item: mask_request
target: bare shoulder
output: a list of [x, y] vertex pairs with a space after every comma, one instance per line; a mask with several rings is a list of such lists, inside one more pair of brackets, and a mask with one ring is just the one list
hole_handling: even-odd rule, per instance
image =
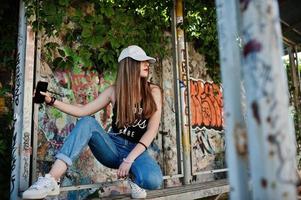
[[160, 86], [152, 83], [150, 83], [150, 87], [152, 92], [161, 92], [161, 90], [162, 90]]
[[162, 97], [162, 91], [161, 87], [155, 84], [150, 83], [151, 92], [155, 100], [157, 100], [161, 101]]

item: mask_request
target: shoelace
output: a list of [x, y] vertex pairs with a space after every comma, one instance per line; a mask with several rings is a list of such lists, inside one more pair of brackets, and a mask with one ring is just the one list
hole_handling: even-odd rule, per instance
[[37, 182], [34, 183], [31, 187], [32, 189], [36, 189], [45, 188], [46, 185], [47, 188], [52, 186], [51, 181], [44, 177], [39, 177]]

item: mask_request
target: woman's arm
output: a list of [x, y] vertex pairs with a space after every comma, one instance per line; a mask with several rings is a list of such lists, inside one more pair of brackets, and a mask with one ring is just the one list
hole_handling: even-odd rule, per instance
[[[156, 86], [152, 90], [152, 94], [157, 108], [156, 112], [150, 117], [148, 125], [147, 130], [144, 134], [140, 140], [140, 142], [144, 144], [148, 147], [156, 136], [157, 134], [160, 122], [162, 107], [162, 97], [160, 88]], [[121, 164], [117, 172], [117, 176], [122, 178], [123, 177], [127, 176], [132, 162], [142, 153], [146, 150], [144, 146], [142, 144], [138, 143], [137, 143], [136, 147], [130, 152], [126, 159], [126, 161]]]
[[[53, 106], [63, 112], [76, 117], [79, 117], [91, 115], [100, 110], [107, 105], [112, 101], [112, 96], [114, 92], [114, 86], [110, 86], [101, 93], [96, 99], [89, 103], [84, 105], [73, 105], [57, 100], [54, 102]], [[41, 92], [42, 95], [45, 95], [45, 102], [48, 103], [51, 101], [51, 96], [47, 93]]]

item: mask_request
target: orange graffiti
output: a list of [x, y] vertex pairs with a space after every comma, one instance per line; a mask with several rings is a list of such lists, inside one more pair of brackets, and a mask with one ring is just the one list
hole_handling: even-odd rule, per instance
[[198, 128], [204, 127], [216, 129], [221, 130], [223, 127], [223, 118], [222, 114], [223, 104], [223, 99], [221, 89], [217, 84], [206, 82], [200, 81], [190, 80], [190, 93], [191, 99], [192, 127], [195, 128], [200, 127]]

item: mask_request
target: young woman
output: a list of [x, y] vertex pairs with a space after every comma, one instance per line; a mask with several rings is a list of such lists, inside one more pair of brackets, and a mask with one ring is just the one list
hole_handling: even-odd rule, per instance
[[[143, 49], [136, 45], [132, 45], [122, 50], [118, 59], [119, 67], [115, 84], [109, 87], [104, 91], [93, 101], [85, 105], [79, 106], [67, 104], [57, 100], [48, 93], [40, 93], [45, 96], [46, 104], [53, 106], [65, 113], [81, 118], [64, 142], [49, 173], [42, 177], [23, 193], [23, 199], [40, 199], [50, 195], [59, 195], [59, 189], [58, 181], [68, 168], [88, 144], [93, 154], [97, 160], [107, 167], [117, 169], [117, 178], [124, 178], [129, 177], [128, 181], [131, 187], [131, 192], [132, 198], [146, 198], [146, 191], [143, 189], [156, 189], [161, 186], [163, 178], [161, 170], [156, 161], [148, 154], [147, 149], [157, 134], [161, 116], [162, 98], [161, 90], [158, 86], [148, 83], [147, 79], [149, 72], [149, 63], [155, 62], [154, 58], [147, 56]], [[100, 125], [94, 118], [89, 116], [107, 106], [110, 102], [113, 106], [112, 127], [110, 132], [106, 133]]]

